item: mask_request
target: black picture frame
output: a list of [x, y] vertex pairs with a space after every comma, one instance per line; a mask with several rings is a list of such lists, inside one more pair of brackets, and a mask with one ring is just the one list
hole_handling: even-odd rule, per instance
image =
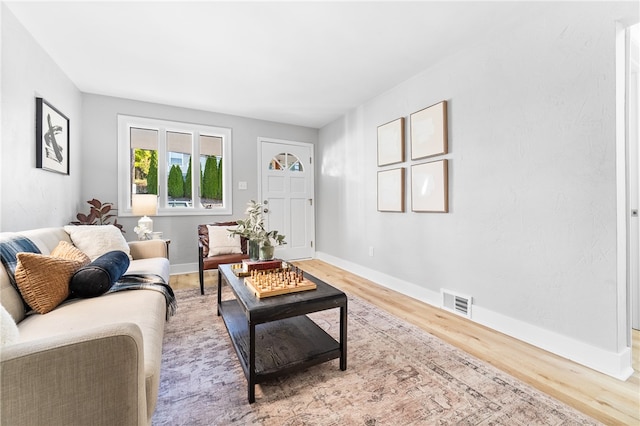
[[62, 113], [48, 102], [42, 98], [36, 96], [36, 167], [41, 169], [63, 174], [69, 175], [70, 171], [69, 166], [69, 146], [70, 136], [69, 119]]

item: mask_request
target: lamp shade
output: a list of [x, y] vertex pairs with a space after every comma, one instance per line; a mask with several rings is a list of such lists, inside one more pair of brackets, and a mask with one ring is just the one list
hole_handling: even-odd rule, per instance
[[136, 216], [153, 216], [157, 214], [157, 195], [153, 194], [132, 194], [132, 214]]

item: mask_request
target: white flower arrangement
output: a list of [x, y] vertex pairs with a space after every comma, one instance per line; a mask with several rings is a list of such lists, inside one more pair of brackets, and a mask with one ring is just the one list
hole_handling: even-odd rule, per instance
[[138, 226], [134, 228], [134, 232], [138, 235], [139, 240], [149, 240], [151, 239], [152, 231], [151, 231], [144, 226]]

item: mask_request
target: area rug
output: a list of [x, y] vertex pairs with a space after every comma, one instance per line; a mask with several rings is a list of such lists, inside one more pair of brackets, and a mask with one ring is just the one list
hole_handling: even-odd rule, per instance
[[[337, 359], [276, 380], [256, 386], [256, 402], [250, 405], [247, 400], [247, 382], [221, 318], [216, 315], [216, 288], [208, 288], [206, 296], [200, 296], [198, 290], [177, 290], [178, 312], [166, 325], [159, 397], [152, 425], [368, 425], [594, 425], [599, 423], [564, 404], [402, 320], [357, 297], [348, 296], [348, 367], [346, 371], [339, 370]], [[309, 315], [330, 334], [337, 337], [339, 326], [339, 310], [333, 309]]]

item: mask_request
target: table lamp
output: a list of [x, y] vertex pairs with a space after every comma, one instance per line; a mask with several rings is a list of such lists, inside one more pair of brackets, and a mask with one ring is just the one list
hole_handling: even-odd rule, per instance
[[138, 222], [138, 227], [141, 229], [146, 229], [149, 233], [153, 233], [153, 221], [149, 216], [153, 216], [157, 214], [157, 195], [153, 194], [132, 194], [132, 214], [138, 216], [142, 216]]

